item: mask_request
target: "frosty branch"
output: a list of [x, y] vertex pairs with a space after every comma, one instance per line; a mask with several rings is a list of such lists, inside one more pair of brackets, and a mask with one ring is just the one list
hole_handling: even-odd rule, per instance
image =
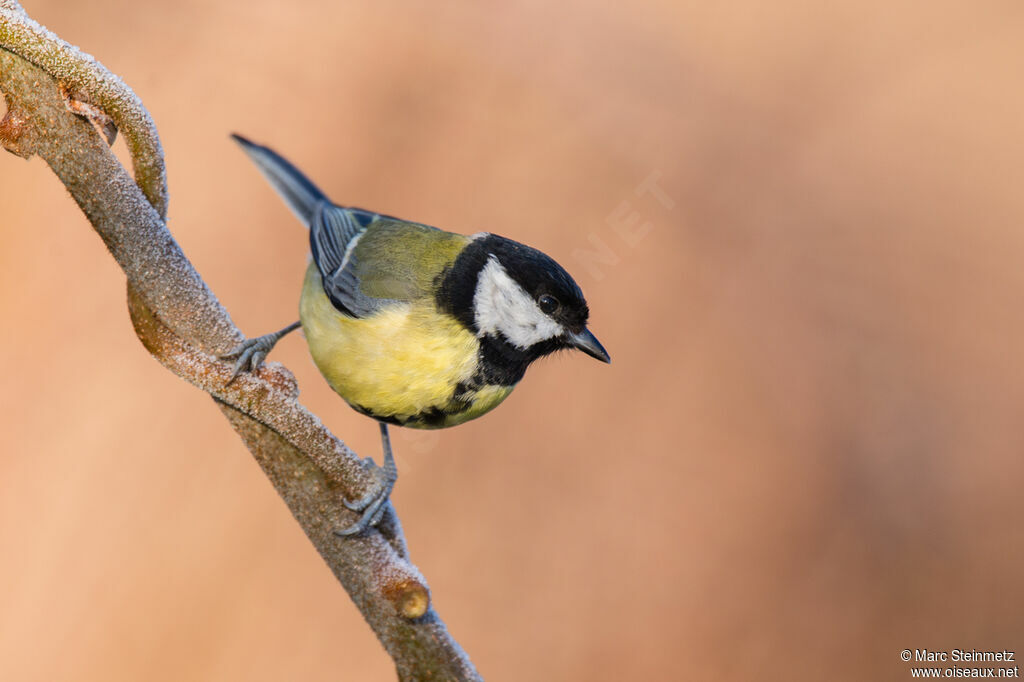
[[[217, 358], [244, 338], [166, 229], [167, 191], [163, 156], [155, 126], [141, 102], [125, 84], [96, 61], [32, 21], [14, 0], [0, 0], [0, 87], [9, 111], [0, 124], [0, 146], [21, 157], [41, 156], [71, 194], [126, 275], [129, 310], [136, 332], [145, 347], [169, 370], [210, 394], [248, 447], [326, 563], [346, 589], [394, 661], [400, 679], [477, 680], [478, 674], [431, 606], [426, 581], [409, 559], [401, 527], [390, 505], [380, 526], [356, 538], [340, 539], [333, 530], [351, 525], [353, 514], [344, 507], [343, 498], [356, 498], [373, 482], [362, 461], [296, 400], [297, 389], [290, 371], [274, 362], [227, 385], [232, 367]], [[126, 173], [98, 131], [81, 116], [82, 112], [109, 119], [125, 137], [133, 161], [134, 179]]]

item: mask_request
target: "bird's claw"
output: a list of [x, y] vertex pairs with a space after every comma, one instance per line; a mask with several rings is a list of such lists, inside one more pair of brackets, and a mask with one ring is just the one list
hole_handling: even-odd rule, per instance
[[269, 340], [269, 335], [245, 340], [230, 352], [219, 356], [222, 360], [236, 360], [233, 371], [228, 383], [230, 383], [244, 372], [254, 372], [261, 366], [269, 351], [273, 346], [277, 339]]
[[342, 500], [345, 507], [354, 512], [362, 512], [358, 521], [346, 528], [334, 532], [339, 536], [346, 537], [359, 534], [378, 523], [386, 510], [390, 494], [398, 475], [393, 475], [385, 468], [379, 468], [368, 461], [369, 465], [374, 467], [376, 481], [369, 491], [356, 501]]
[[387, 424], [381, 421], [380, 426], [384, 456], [384, 467], [378, 467], [369, 459], [363, 461], [363, 466], [371, 471], [376, 481], [370, 490], [355, 502], [343, 498], [343, 503], [350, 511], [363, 512], [359, 520], [347, 528], [335, 532], [337, 536], [345, 537], [359, 534], [378, 523], [386, 512], [388, 499], [397, 479], [397, 470], [390, 443]]
[[243, 372], [255, 372], [262, 364], [267, 355], [282, 337], [301, 326], [301, 322], [296, 322], [278, 331], [258, 337], [245, 340], [228, 353], [219, 356], [220, 359], [228, 360], [236, 359], [232, 375], [229, 380], [228, 385]]

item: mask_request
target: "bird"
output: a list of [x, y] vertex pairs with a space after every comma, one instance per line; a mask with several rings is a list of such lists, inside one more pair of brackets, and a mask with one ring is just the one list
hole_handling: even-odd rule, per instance
[[299, 321], [272, 333], [246, 340], [221, 358], [235, 361], [230, 382], [244, 372], [256, 371], [281, 337], [302, 327], [313, 361], [331, 388], [353, 409], [380, 422], [384, 467], [373, 467], [375, 484], [360, 500], [345, 500], [346, 507], [361, 514], [359, 520], [336, 535], [356, 535], [379, 522], [398, 476], [387, 425], [432, 429], [456, 426], [487, 413], [507, 398], [533, 361], [562, 349], [576, 349], [604, 363], [611, 363], [608, 352], [588, 328], [589, 309], [580, 287], [563, 267], [542, 251], [488, 232], [464, 235], [358, 208], [337, 205], [290, 162], [270, 148], [235, 134], [231, 135], [309, 231], [312, 256], [305, 275], [299, 306]]

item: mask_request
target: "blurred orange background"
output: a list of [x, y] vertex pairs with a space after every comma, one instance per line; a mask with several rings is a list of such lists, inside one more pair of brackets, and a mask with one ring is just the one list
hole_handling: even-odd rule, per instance
[[[574, 273], [591, 303], [593, 329], [614, 357], [611, 367], [568, 353], [538, 364], [500, 410], [455, 430], [395, 433], [400, 478], [393, 500], [439, 613], [485, 677], [492, 680], [909, 680], [902, 648], [1024, 650], [1024, 363], [1024, 39], [1024, 7], [1017, 2], [844, 3], [516, 2], [82, 2], [25, 0], [29, 14], [124, 77], [154, 114], [165, 147], [171, 192], [170, 229], [243, 331], [256, 336], [295, 320], [307, 235], [227, 135], [239, 131], [288, 155], [336, 200], [463, 232], [494, 231], [543, 249]], [[0, 354], [0, 680], [391, 680], [391, 661], [210, 399], [157, 366], [131, 333], [121, 273], [58, 181], [40, 160], [0, 157]], [[358, 452], [380, 458], [376, 428], [328, 390], [296, 334], [272, 354], [297, 374], [305, 403]]]

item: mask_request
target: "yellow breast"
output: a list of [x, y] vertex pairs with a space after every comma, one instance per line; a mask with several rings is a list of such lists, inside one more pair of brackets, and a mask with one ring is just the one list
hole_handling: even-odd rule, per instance
[[393, 304], [365, 318], [352, 318], [338, 312], [325, 294], [317, 268], [312, 262], [307, 270], [300, 306], [300, 318], [313, 360], [332, 388], [354, 408], [379, 418], [419, 428], [436, 428], [456, 425], [483, 414], [499, 404], [513, 389], [506, 386], [482, 386], [471, 396], [469, 405], [452, 401], [457, 386], [470, 381], [476, 371], [479, 344], [475, 336], [452, 317], [437, 313], [432, 300]]

